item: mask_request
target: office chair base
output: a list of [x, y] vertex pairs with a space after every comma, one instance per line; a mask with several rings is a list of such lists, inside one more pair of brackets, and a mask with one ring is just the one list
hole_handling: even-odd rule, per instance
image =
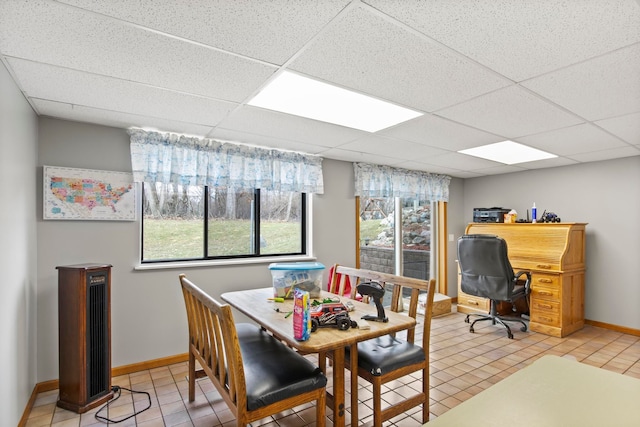
[[508, 318], [504, 317], [480, 314], [468, 314], [465, 319], [466, 324], [470, 322], [470, 316], [472, 315], [480, 317], [474, 320], [471, 324], [469, 330], [471, 333], [475, 333], [474, 326], [476, 322], [491, 320], [493, 325], [497, 323], [505, 327], [509, 340], [514, 338], [513, 334], [509, 325], [505, 323], [506, 321], [519, 322], [522, 324], [521, 331], [526, 332], [528, 328], [526, 324], [523, 320], [515, 318]]

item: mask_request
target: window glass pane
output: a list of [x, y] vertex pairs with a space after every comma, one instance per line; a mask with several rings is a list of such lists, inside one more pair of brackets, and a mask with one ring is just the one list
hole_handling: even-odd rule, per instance
[[394, 268], [395, 264], [394, 241], [395, 232], [394, 225], [394, 198], [360, 198], [360, 234], [359, 238], [360, 248], [360, 268], [372, 270], [391, 274], [395, 274]]
[[431, 251], [431, 202], [408, 199], [402, 199], [402, 208], [403, 261], [403, 275], [406, 276], [426, 280], [430, 278]]
[[282, 192], [262, 190], [232, 190], [220, 188], [155, 184], [143, 184], [142, 261], [147, 262], [206, 259], [268, 255], [305, 254], [306, 195], [299, 193]]
[[144, 184], [143, 188], [142, 253], [142, 261], [157, 260], [199, 258], [203, 257], [204, 239], [204, 228], [203, 223], [204, 211], [203, 196], [204, 188], [195, 186], [181, 186], [169, 184]]
[[302, 245], [303, 225], [302, 217], [303, 213], [302, 207], [304, 196], [299, 193], [260, 190], [260, 254], [282, 254], [303, 253]]
[[254, 254], [253, 242], [255, 233], [253, 220], [255, 199], [253, 191], [248, 191], [220, 188], [209, 188], [208, 235], [208, 257]]

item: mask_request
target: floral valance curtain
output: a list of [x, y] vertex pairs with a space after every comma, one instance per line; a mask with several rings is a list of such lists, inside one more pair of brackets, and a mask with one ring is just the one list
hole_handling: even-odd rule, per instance
[[129, 131], [131, 139], [131, 156], [134, 182], [169, 183], [184, 185], [203, 185], [239, 189], [252, 189], [257, 188], [273, 190], [312, 193], [323, 193], [322, 158], [317, 156], [219, 141], [166, 133], [150, 132], [139, 129], [133, 129]]
[[395, 197], [434, 201], [448, 201], [450, 177], [445, 175], [441, 175], [418, 171], [397, 168], [386, 166], [361, 163], [354, 163], [355, 179], [355, 195], [363, 197]]

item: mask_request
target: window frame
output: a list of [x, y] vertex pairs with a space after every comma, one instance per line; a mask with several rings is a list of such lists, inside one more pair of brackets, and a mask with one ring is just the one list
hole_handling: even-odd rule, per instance
[[[432, 278], [436, 280], [437, 286], [437, 292], [446, 295], [448, 290], [448, 277], [447, 260], [448, 256], [447, 245], [447, 209], [448, 203], [443, 201], [432, 202], [431, 216], [432, 215], [432, 227], [431, 242], [432, 260], [435, 267], [435, 274]], [[361, 196], [355, 196], [355, 250], [356, 268], [360, 268], [360, 210]], [[435, 222], [433, 219], [435, 215]]]
[[[257, 262], [263, 262], [273, 260], [282, 261], [306, 259], [312, 259], [309, 246], [310, 240], [310, 218], [309, 218], [311, 199], [307, 193], [296, 193], [300, 199], [300, 252], [262, 254], [260, 246], [260, 225], [261, 221], [260, 214], [261, 205], [260, 200], [260, 189], [253, 189], [253, 195], [254, 199], [252, 216], [254, 220], [253, 246], [256, 253], [242, 254], [209, 256], [209, 203], [205, 202], [202, 223], [203, 240], [202, 257], [192, 257], [184, 258], [144, 260], [144, 223], [145, 219], [143, 214], [145, 193], [144, 188], [145, 183], [142, 183], [139, 212], [141, 216], [140, 221], [139, 264], [137, 269], [178, 266], [192, 266], [215, 264], [227, 264]], [[209, 186], [204, 185], [203, 190], [203, 198], [207, 201], [209, 200]]]

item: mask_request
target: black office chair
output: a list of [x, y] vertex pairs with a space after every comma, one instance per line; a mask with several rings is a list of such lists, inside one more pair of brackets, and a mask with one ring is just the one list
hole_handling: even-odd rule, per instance
[[[474, 332], [474, 326], [476, 322], [490, 320], [494, 326], [497, 322], [505, 327], [509, 338], [513, 340], [513, 335], [506, 321], [516, 321], [522, 324], [521, 331], [526, 332], [527, 324], [519, 317], [502, 316], [498, 312], [498, 303], [503, 301], [513, 303], [521, 298], [525, 298], [528, 313], [529, 307], [528, 301], [530, 292], [531, 275], [530, 271], [520, 271], [515, 274], [508, 258], [507, 242], [498, 236], [478, 234], [464, 235], [458, 239], [458, 259], [461, 276], [461, 288], [464, 293], [490, 299], [490, 312], [486, 314], [468, 314], [464, 321], [468, 323], [471, 315], [480, 317], [471, 323], [469, 332]], [[516, 311], [514, 304], [512, 310]], [[525, 280], [520, 280], [524, 276]]]

